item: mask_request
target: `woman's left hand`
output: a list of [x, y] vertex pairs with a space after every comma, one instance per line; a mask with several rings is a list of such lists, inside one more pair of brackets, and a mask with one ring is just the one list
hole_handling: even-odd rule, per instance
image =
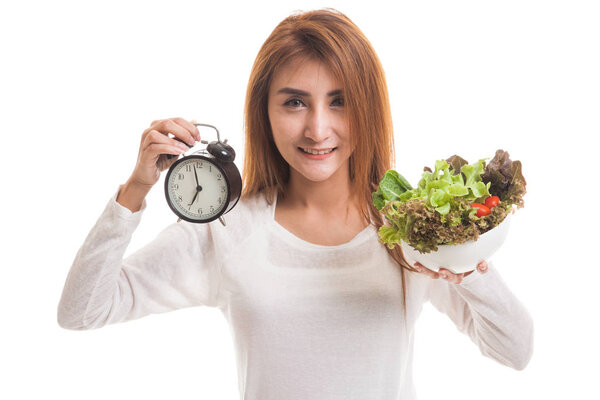
[[[452, 283], [459, 284], [461, 283], [463, 278], [469, 275], [475, 271], [470, 271], [465, 273], [455, 274], [447, 269], [441, 267], [438, 272], [433, 271], [429, 269], [417, 261], [414, 265], [417, 268], [418, 272], [423, 273], [433, 279], [444, 279]], [[488, 265], [486, 261], [481, 261], [478, 265], [476, 269], [479, 273], [486, 273], [488, 270]]]

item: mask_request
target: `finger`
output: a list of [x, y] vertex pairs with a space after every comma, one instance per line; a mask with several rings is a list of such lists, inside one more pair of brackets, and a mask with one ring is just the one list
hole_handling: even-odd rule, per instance
[[173, 118], [174, 121], [188, 130], [193, 137], [198, 141], [200, 141], [200, 133], [197, 127], [190, 121], [188, 121], [182, 118], [176, 117], [178, 118]]
[[172, 158], [169, 159], [167, 154], [163, 153], [155, 160], [155, 165], [161, 172], [171, 167], [178, 159], [177, 155], [182, 153], [173, 154]]
[[169, 145], [186, 152], [189, 148], [186, 144], [169, 137], [156, 130], [151, 130], [144, 138], [142, 148], [143, 151], [146, 151], [150, 145], [155, 144], [160, 144]]
[[489, 266], [487, 262], [485, 261], [483, 261], [479, 263], [477, 267], [478, 272], [483, 273], [481, 274], [485, 273], [489, 270]]
[[182, 140], [191, 146], [195, 144], [196, 140], [194, 136], [190, 131], [183, 126], [171, 119], [166, 119], [159, 121], [150, 128], [157, 131], [158, 131], [167, 136], [170, 133], [176, 137]]
[[167, 154], [180, 155], [184, 151], [176, 147], [166, 144], [153, 143], [148, 146], [147, 151], [144, 152], [142, 156], [142, 161], [145, 162], [156, 163], [157, 159], [163, 154]]
[[463, 277], [462, 274], [455, 274], [450, 271], [449, 270], [444, 268], [440, 268], [439, 274], [441, 278], [448, 281], [449, 282], [457, 284], [461, 282]]
[[415, 262], [415, 264], [414, 264], [419, 272], [422, 273], [423, 273], [433, 279], [437, 279], [439, 278], [439, 274], [436, 272], [429, 269], [420, 263], [419, 262]]
[[179, 117], [174, 117], [176, 118], [170, 118], [169, 120], [173, 122], [188, 131], [189, 135], [193, 138], [194, 141], [199, 140], [199, 132], [197, 128], [197, 127], [190, 122], [184, 119]]

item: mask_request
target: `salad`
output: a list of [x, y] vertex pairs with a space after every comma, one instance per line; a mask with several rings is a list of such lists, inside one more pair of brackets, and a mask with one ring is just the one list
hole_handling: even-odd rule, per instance
[[385, 223], [379, 230], [379, 241], [392, 248], [403, 241], [421, 253], [426, 253], [438, 250], [438, 245], [457, 244], [478, 240], [478, 236], [499, 225], [514, 208], [522, 208], [524, 204], [523, 197], [526, 192], [526, 182], [522, 174], [522, 166], [520, 161], [511, 161], [508, 152], [499, 149], [492, 160], [486, 165], [487, 157], [471, 164], [456, 154], [445, 160], [436, 160], [433, 172], [427, 165], [417, 186], [413, 188], [407, 180], [395, 170], [389, 170], [385, 173], [372, 197], [374, 205], [385, 216]]

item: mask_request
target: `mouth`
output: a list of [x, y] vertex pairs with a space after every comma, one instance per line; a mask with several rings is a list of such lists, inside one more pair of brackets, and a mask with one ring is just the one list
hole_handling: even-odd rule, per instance
[[332, 152], [337, 149], [337, 147], [331, 148], [318, 149], [306, 148], [299, 147], [297, 148], [305, 153], [306, 153], [314, 155], [319, 155], [328, 154]]

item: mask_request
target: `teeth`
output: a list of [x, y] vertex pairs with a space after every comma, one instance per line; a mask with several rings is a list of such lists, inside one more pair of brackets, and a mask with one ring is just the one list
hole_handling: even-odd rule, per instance
[[316, 151], [309, 149], [301, 148], [304, 152], [316, 155], [327, 154], [333, 151], [335, 149], [333, 148], [328, 150], [320, 151]]

